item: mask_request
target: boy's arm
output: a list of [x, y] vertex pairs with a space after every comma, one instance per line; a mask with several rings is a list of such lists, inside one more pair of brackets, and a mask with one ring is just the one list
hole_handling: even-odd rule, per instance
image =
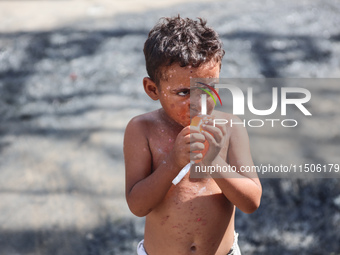
[[126, 174], [126, 198], [131, 212], [138, 216], [143, 217], [153, 210], [164, 198], [172, 184], [172, 181], [183, 167], [189, 162], [190, 154], [190, 127], [185, 127], [178, 135], [172, 150], [165, 159], [166, 163], [161, 165], [152, 172], [152, 156], [148, 142], [147, 136], [147, 132], [152, 132], [152, 128], [148, 122], [143, 120], [143, 117], [135, 117], [128, 125], [125, 132], [124, 143], [124, 151]]
[[[213, 151], [210, 156], [210, 160], [205, 161], [205, 164], [224, 166], [228, 166], [228, 161], [231, 167], [232, 166], [236, 167], [237, 173], [233, 174], [215, 173], [213, 177], [215, 181], [229, 201], [230, 201], [242, 211], [246, 213], [253, 213], [259, 206], [262, 193], [262, 188], [256, 173], [252, 174], [241, 173], [240, 171], [241, 167], [248, 166], [253, 166], [253, 163], [250, 151], [249, 138], [246, 129], [241, 125], [235, 125], [227, 130], [226, 125], [222, 126], [216, 126], [217, 127], [207, 126], [204, 129], [210, 132], [204, 134], [209, 143], [209, 148]], [[227, 156], [227, 160], [222, 158], [218, 155], [220, 150], [227, 141], [224, 140], [228, 131], [230, 132], [229, 137], [229, 143]], [[234, 123], [241, 121], [233, 115]]]

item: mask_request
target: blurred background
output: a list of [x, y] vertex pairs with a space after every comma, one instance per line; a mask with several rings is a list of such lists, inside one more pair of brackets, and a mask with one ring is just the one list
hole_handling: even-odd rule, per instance
[[[132, 117], [158, 108], [159, 104], [150, 100], [142, 90], [142, 79], [146, 74], [142, 49], [148, 33], [161, 16], [203, 17], [221, 35], [226, 53], [222, 65], [221, 78], [340, 78], [340, 2], [336, 0], [277, 1], [215, 0], [211, 1], [175, 0], [144, 1], [132, 0], [53, 0], [23, 1], [0, 1], [0, 255], [133, 255], [139, 240], [143, 238], [144, 219], [131, 214], [126, 204], [124, 194], [124, 167], [122, 147], [125, 126]], [[243, 254], [330, 254], [340, 254], [340, 179], [286, 179], [262, 179], [263, 193], [261, 206], [254, 214], [247, 215], [237, 211], [236, 229], [240, 234], [239, 241]], [[299, 114], [294, 117], [302, 124], [297, 128], [279, 135], [272, 129], [248, 129], [255, 163], [289, 164], [293, 155], [306, 163], [340, 163], [340, 84], [335, 80], [320, 87], [313, 87], [310, 106], [315, 117], [306, 122]], [[271, 86], [258, 88], [256, 94], [267, 100], [271, 99]]]

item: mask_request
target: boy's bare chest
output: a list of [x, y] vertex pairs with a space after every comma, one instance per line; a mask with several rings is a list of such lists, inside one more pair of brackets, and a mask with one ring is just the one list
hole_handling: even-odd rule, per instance
[[[160, 164], [167, 164], [168, 156], [171, 152], [174, 146], [177, 136], [179, 132], [172, 130], [165, 126], [161, 126], [151, 132], [150, 133], [148, 138], [149, 142], [149, 147], [151, 151], [152, 157], [152, 162], [153, 170], [158, 168]], [[221, 150], [220, 155], [223, 159], [227, 157], [228, 146], [229, 142], [227, 142], [222, 150]]]
[[172, 150], [177, 137], [178, 133], [168, 129], [160, 127], [152, 132], [149, 136], [149, 146], [151, 151], [153, 164], [153, 169], [155, 169], [161, 164], [166, 164], [167, 157]]

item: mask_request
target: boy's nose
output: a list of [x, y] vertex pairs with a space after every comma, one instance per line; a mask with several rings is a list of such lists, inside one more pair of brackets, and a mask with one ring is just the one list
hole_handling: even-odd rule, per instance
[[190, 95], [190, 109], [191, 111], [195, 111], [199, 113], [201, 112], [202, 101], [200, 93], [194, 93]]

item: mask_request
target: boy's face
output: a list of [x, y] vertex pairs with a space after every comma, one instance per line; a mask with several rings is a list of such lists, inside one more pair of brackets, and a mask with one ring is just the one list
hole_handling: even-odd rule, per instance
[[[160, 103], [169, 117], [182, 126], [186, 126], [190, 125], [190, 116], [193, 117], [201, 113], [201, 103], [199, 95], [202, 90], [196, 89], [192, 89], [190, 92], [190, 78], [218, 78], [220, 70], [220, 62], [211, 61], [204, 64], [197, 68], [187, 67], [181, 67], [177, 64], [173, 64], [165, 70], [167, 79], [161, 79], [158, 90]], [[207, 97], [207, 115], [211, 114], [215, 106], [212, 98]]]

